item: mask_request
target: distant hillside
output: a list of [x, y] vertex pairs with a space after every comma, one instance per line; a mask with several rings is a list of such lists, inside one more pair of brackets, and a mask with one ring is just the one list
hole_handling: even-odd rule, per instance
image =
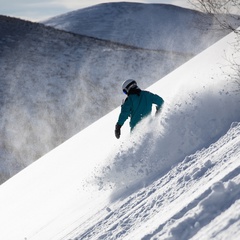
[[[192, 53], [196, 54], [209, 46], [230, 32], [224, 31], [218, 27], [213, 15], [206, 14], [196, 11], [171, 5], [159, 4], [147, 4], [124, 2], [118, 2], [116, 3], [106, 3], [60, 15], [43, 22], [44, 24], [68, 31], [98, 38], [140, 47], [144, 48], [165, 50], [173, 52]], [[239, 22], [236, 26], [238, 28]]]
[[110, 111], [121, 104], [124, 97], [121, 91], [121, 82], [129, 77], [137, 79], [141, 87], [145, 88], [193, 56], [186, 54], [174, 54], [163, 51], [149, 51], [110, 42], [87, 37], [58, 30], [39, 24], [8, 17], [0, 16], [0, 71], [1, 75], [0, 82], [0, 110], [1, 114], [0, 121], [0, 181], [3, 182], [17, 172]]

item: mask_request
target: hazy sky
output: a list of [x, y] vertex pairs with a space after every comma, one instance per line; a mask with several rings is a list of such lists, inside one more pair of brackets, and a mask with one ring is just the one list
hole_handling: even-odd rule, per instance
[[[34, 21], [39, 21], [71, 11], [97, 4], [105, 2], [118, 2], [122, 0], [109, 0], [111, 1], [103, 0], [0, 0], [0, 15], [5, 15], [24, 19]], [[176, 5], [184, 7], [189, 7], [188, 0], [128, 0], [128, 2], [154, 3], [164, 3]]]

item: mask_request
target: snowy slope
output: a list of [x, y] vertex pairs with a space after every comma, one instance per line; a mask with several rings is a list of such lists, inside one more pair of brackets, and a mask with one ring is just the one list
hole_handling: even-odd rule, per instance
[[88, 224], [83, 223], [63, 240], [78, 236], [75, 239], [158, 239], [184, 240], [192, 238], [194, 239], [237, 239], [240, 230], [239, 225], [240, 218], [239, 214], [240, 200], [240, 164], [239, 160], [240, 154], [240, 123], [233, 125], [227, 134], [218, 141], [207, 148], [187, 157], [156, 181], [142, 189], [125, 198], [126, 195], [118, 195], [121, 200], [113, 203], [96, 215], [88, 220]]
[[160, 117], [146, 119], [134, 134], [130, 136], [128, 126], [124, 126], [121, 141], [115, 140], [113, 130], [120, 109], [118, 108], [85, 129], [0, 186], [0, 213], [1, 239], [46, 239], [190, 239], [200, 239], [203, 235], [210, 239], [234, 239], [240, 232], [239, 220], [240, 148], [240, 114], [239, 109], [240, 97], [233, 78], [234, 72], [225, 56], [231, 57], [235, 51], [230, 44], [234, 41], [236, 34], [232, 33], [176, 70], [153, 85], [148, 89], [164, 97], [166, 102]]
[[[43, 22], [45, 24], [60, 29], [84, 35], [126, 44], [143, 48], [162, 50], [170, 52], [190, 53], [194, 54], [198, 53], [218, 40], [230, 32], [220, 30], [212, 15], [204, 14], [194, 10], [186, 9], [172, 5], [162, 4], [148, 4], [125, 2], [115, 2], [111, 3], [105, 3], [67, 13], [50, 19]], [[238, 21], [236, 27], [240, 26]]]

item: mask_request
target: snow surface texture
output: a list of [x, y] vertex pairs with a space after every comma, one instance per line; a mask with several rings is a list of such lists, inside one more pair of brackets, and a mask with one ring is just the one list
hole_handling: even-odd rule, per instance
[[0, 186], [0, 213], [1, 239], [11, 240], [16, 239], [38, 240], [59, 239], [71, 240], [94, 239], [167, 239], [171, 240], [186, 239], [237, 239], [240, 233], [240, 133], [239, 90], [232, 77], [234, 73], [227, 59], [235, 55], [236, 63], [240, 64], [238, 51], [230, 45], [235, 41], [235, 34], [232, 33], [162, 79], [148, 89], [162, 96], [166, 101], [160, 116], [147, 118], [131, 136], [127, 124], [123, 128], [121, 141], [114, 138], [113, 123], [117, 118], [121, 108], [116, 109], [94, 123], [40, 159]]
[[[0, 169], [0, 182], [4, 181], [17, 172], [121, 104], [123, 96], [121, 90], [121, 83], [128, 78], [137, 79], [140, 86], [144, 89], [164, 76], [189, 59], [198, 51], [202, 50], [228, 33], [228, 31], [209, 31], [214, 25], [211, 17], [193, 11], [171, 6], [119, 3], [115, 4], [105, 4], [70, 13], [64, 16], [64, 21], [68, 23], [68, 28], [65, 24], [65, 30], [70, 31], [76, 29], [76, 23], [84, 34], [117, 42], [119, 36], [123, 45], [108, 41], [104, 41], [58, 30], [39, 24], [1, 16], [0, 21], [0, 70], [1, 74], [0, 85], [0, 109], [1, 113], [0, 124], [0, 150], [1, 154]], [[158, 43], [156, 51], [146, 50], [154, 41]], [[63, 21], [61, 17], [54, 18], [55, 23]], [[113, 21], [114, 17], [114, 26], [110, 27], [108, 23]], [[126, 17], [126, 13], [130, 22], [126, 24]], [[137, 30], [137, 34], [133, 34], [132, 28]], [[145, 20], [139, 22], [143, 15]], [[127, 45], [131, 39], [131, 47]], [[141, 42], [141, 49], [137, 48]], [[147, 38], [150, 42], [146, 42]]]

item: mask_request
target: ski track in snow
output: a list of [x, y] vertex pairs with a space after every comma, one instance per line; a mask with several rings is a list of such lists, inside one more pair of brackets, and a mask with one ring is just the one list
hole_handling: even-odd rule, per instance
[[[227, 215], [231, 208], [235, 209], [240, 207], [240, 163], [238, 160], [240, 156], [240, 123], [235, 123], [229, 131], [229, 132], [208, 148], [197, 152], [187, 157], [162, 177], [148, 186], [124, 199], [114, 202], [101, 212], [89, 219], [88, 222], [77, 228], [72, 234], [75, 240], [86, 239], [158, 239], [181, 240], [193, 238], [194, 239], [201, 239], [201, 229], [205, 227], [209, 229], [209, 239], [217, 237], [220, 232], [209, 227], [210, 222], [217, 221]], [[237, 224], [240, 219], [240, 213], [235, 211], [231, 218], [230, 226], [234, 222]], [[222, 231], [228, 231], [228, 223], [223, 222]], [[150, 225], [153, 230], [151, 234], [147, 230]], [[86, 230], [89, 223], [93, 225]], [[104, 216], [101, 220], [98, 218]], [[221, 155], [224, 150], [225, 154]]]

